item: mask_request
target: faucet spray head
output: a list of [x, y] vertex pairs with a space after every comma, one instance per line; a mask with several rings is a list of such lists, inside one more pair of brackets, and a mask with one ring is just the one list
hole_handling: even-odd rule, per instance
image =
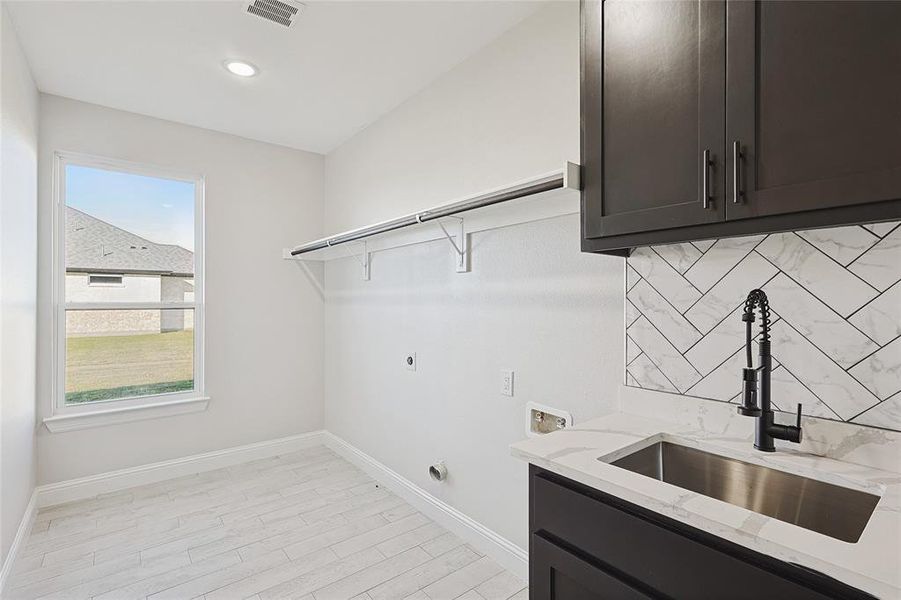
[[755, 417], [760, 416], [762, 412], [759, 406], [757, 396], [758, 373], [757, 369], [751, 368], [743, 368], [743, 388], [742, 399], [738, 407], [738, 412], [743, 415]]

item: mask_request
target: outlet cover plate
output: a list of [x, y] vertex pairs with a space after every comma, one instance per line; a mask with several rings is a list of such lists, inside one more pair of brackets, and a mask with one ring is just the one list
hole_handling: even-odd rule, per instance
[[501, 370], [501, 394], [510, 397], [514, 396], [514, 370]]

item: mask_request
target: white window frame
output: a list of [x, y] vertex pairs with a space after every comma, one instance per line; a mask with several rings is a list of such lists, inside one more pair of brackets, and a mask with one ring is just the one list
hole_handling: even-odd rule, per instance
[[[204, 353], [205, 322], [204, 317], [204, 252], [205, 248], [204, 209], [204, 176], [150, 165], [69, 152], [55, 152], [53, 170], [53, 274], [52, 299], [53, 307], [52, 350], [54, 359], [52, 391], [48, 415], [43, 421], [51, 432], [64, 431], [205, 410], [209, 399], [205, 394]], [[65, 249], [66, 167], [72, 165], [188, 182], [194, 184], [195, 197], [194, 208], [195, 241], [194, 256], [194, 302], [105, 302], [101, 303], [65, 302]], [[65, 399], [66, 310], [164, 309], [185, 308], [194, 310], [194, 389], [187, 391], [100, 401], [67, 406]]]

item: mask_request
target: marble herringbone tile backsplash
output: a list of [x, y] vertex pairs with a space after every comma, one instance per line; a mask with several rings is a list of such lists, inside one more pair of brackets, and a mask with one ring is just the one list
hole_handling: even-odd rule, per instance
[[626, 263], [626, 385], [679, 393], [702, 398], [736, 402], [741, 388], [741, 370], [744, 365], [744, 326], [740, 309], [749, 290], [760, 287], [768, 294], [772, 311], [773, 403], [782, 410], [793, 411], [800, 401], [805, 414], [901, 431], [901, 228], [898, 221], [868, 225], [722, 239], [636, 249]]

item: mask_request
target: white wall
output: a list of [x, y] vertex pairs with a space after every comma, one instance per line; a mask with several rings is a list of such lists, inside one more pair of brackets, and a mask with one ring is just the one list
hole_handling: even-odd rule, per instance
[[396, 109], [329, 154], [326, 159], [326, 232], [339, 231], [426, 208], [461, 195], [473, 193], [560, 168], [565, 160], [579, 161], [579, 46], [578, 1], [561, 1], [539, 11]]
[[40, 149], [39, 376], [39, 414], [46, 416], [50, 401], [50, 299], [51, 171], [54, 150], [78, 152], [200, 173], [206, 177], [206, 385], [211, 402], [206, 412], [65, 433], [39, 432], [39, 483], [43, 484], [322, 428], [322, 299], [297, 265], [281, 259], [281, 249], [320, 235], [322, 223], [322, 156], [53, 96], [42, 95]]
[[2, 58], [0, 88], [0, 164], [3, 168], [0, 172], [0, 564], [5, 560], [35, 484], [35, 326], [36, 310], [38, 94], [5, 6], [0, 6], [0, 54]]
[[[533, 400], [572, 411], [577, 422], [614, 407], [617, 386], [622, 381], [623, 259], [579, 253], [579, 218], [574, 215], [472, 235], [472, 272], [456, 274], [449, 246], [444, 240], [381, 252], [373, 257], [371, 281], [361, 281], [359, 265], [350, 259], [331, 262], [326, 265], [325, 369], [326, 427], [407, 478], [522, 547], [527, 548], [527, 466], [509, 456], [508, 445], [525, 437], [525, 403]], [[579, 18], [577, 2], [550, 4], [326, 157], [326, 229], [345, 229], [555, 169], [579, 157]], [[429, 462], [445, 458], [451, 475], [446, 483], [436, 485], [426, 475]], [[515, 369], [515, 397], [500, 395], [500, 369]], [[401, 362], [405, 353], [417, 352], [418, 370], [410, 373]]]

